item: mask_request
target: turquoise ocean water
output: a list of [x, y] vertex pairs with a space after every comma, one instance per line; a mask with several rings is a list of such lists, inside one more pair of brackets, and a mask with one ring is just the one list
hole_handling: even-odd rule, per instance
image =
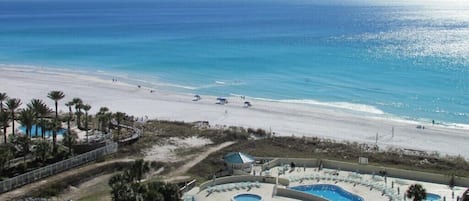
[[237, 94], [253, 97], [281, 101], [329, 105], [415, 120], [465, 124], [469, 123], [469, 5], [441, 6], [378, 4], [339, 4], [326, 1], [243, 1], [187, 0], [165, 1], [68, 1], [0, 0], [0, 64], [41, 66], [52, 68], [76, 70], [101, 75], [111, 74], [146, 86], [162, 86], [183, 92], [221, 96]]

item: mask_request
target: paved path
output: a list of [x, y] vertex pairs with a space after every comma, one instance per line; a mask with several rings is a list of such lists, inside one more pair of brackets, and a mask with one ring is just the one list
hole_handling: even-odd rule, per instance
[[207, 156], [222, 149], [235, 143], [235, 142], [230, 141], [232, 142], [225, 142], [214, 147], [209, 148], [209, 149], [204, 152], [200, 154], [196, 157], [177, 169], [171, 172], [165, 177], [169, 178], [164, 180], [168, 182], [174, 180], [171, 178], [178, 176], [180, 176], [185, 173], [195, 165], [206, 158], [207, 158]]

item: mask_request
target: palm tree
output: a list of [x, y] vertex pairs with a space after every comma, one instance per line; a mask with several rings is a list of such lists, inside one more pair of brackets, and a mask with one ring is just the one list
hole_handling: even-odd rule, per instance
[[[41, 123], [45, 125], [48, 123], [46, 122], [44, 122], [44, 118], [45, 118], [54, 112], [53, 111], [53, 110], [46, 105], [44, 104], [40, 109], [40, 111]], [[45, 133], [47, 132], [43, 129], [42, 128], [42, 133], [41, 133], [43, 138], [45, 138]]]
[[54, 119], [51, 123], [52, 129], [53, 145], [53, 152], [56, 153], [57, 149], [57, 145], [56, 147], [57, 141], [57, 135], [58, 131], [62, 128], [61, 122]]
[[67, 130], [66, 141], [67, 145], [65, 145], [69, 147], [69, 157], [72, 153], [72, 135], [70, 122], [72, 121], [73, 117], [72, 107], [74, 104], [74, 102], [72, 101], [70, 101], [65, 104], [68, 108], [69, 110], [69, 114], [67, 118], [66, 117], [67, 123]]
[[3, 111], [3, 101], [5, 101], [8, 97], [6, 93], [0, 93], [0, 111]]
[[31, 130], [34, 123], [34, 112], [29, 108], [25, 108], [27, 109], [23, 109], [19, 112], [19, 116], [18, 119], [21, 124], [25, 127], [26, 127], [26, 136], [30, 137], [31, 133]]
[[160, 181], [153, 181], [148, 183], [147, 182], [145, 193], [143, 196], [145, 200], [156, 200], [153, 198], [159, 198], [159, 200], [170, 201], [174, 201], [181, 200], [181, 192], [179, 191], [179, 187], [175, 184], [168, 183], [164, 183]]
[[100, 111], [97, 113], [99, 124], [98, 122], [101, 131], [104, 132], [106, 132], [105, 129], [106, 126], [104, 125], [108, 124], [109, 119], [109, 109], [106, 107], [102, 107], [98, 110]]
[[75, 113], [77, 117], [77, 127], [80, 128], [81, 128], [81, 123], [80, 119], [81, 115], [81, 108], [83, 104], [82, 100], [79, 98], [73, 98], [72, 102], [75, 107]]
[[426, 199], [426, 190], [419, 184], [414, 184], [410, 186], [406, 193], [408, 199], [409, 197], [409, 199], [413, 198], [413, 201], [422, 201]]
[[[49, 98], [53, 100], [55, 104], [55, 124], [56, 126], [59, 122], [58, 115], [58, 101], [64, 98], [65, 96], [63, 92], [61, 91], [51, 91], [50, 93], [49, 91], [48, 98]], [[54, 154], [56, 150], [56, 144], [57, 130], [55, 129], [53, 129], [53, 140]]]
[[15, 135], [15, 121], [14, 123], [15, 117], [15, 112], [21, 104], [21, 100], [20, 99], [12, 98], [11, 99], [7, 99], [6, 105], [8, 110], [9, 110], [11, 114], [12, 126], [12, 134]]
[[[37, 137], [38, 135], [38, 126], [44, 127], [43, 126], [44, 122], [43, 121], [43, 117], [47, 114], [48, 110], [46, 105], [42, 100], [38, 99], [32, 99], [31, 102], [26, 106], [34, 112], [34, 114], [36, 122], [35, 136]], [[44, 129], [42, 129], [42, 133], [41, 134], [42, 138], [44, 138]]]
[[114, 116], [115, 119], [117, 123], [118, 136], [118, 140], [119, 139], [121, 131], [121, 123], [124, 117], [125, 117], [125, 113], [121, 112], [116, 112]]
[[85, 112], [85, 126], [86, 134], [87, 144], [88, 142], [88, 112], [91, 108], [91, 106], [87, 104], [83, 105], [82, 107]]
[[54, 119], [55, 120], [51, 120], [53, 121], [48, 122], [47, 127], [52, 131], [53, 135], [53, 152], [54, 154], [57, 153], [57, 133], [61, 128], [61, 122]]
[[55, 103], [55, 118], [57, 122], [58, 119], [58, 101], [64, 98], [65, 96], [63, 92], [61, 91], [52, 91], [48, 94], [48, 98], [52, 99]]
[[[71, 156], [72, 154], [72, 147], [76, 142], [77, 137], [76, 133], [72, 132], [69, 129], [65, 135], [64, 134], [63, 144], [68, 147], [68, 155]], [[69, 118], [68, 116], [67, 118]]]
[[131, 188], [130, 187], [130, 183], [129, 178], [126, 174], [122, 173], [123, 174], [117, 174], [111, 177], [108, 183], [112, 190], [111, 191], [112, 200], [114, 201], [118, 201], [135, 200], [135, 196], [134, 196]]
[[75, 104], [71, 101], [70, 101], [65, 104], [69, 109], [69, 115], [67, 119], [67, 128], [68, 126], [67, 132], [69, 133], [71, 132], [71, 128], [70, 123], [71, 122], [73, 118], [72, 107]]
[[10, 122], [9, 115], [6, 111], [1, 111], [0, 109], [0, 127], [3, 128], [4, 142], [6, 145], [7, 141], [7, 135], [6, 131], [9, 126], [9, 120]]
[[144, 159], [137, 159], [132, 165], [130, 169], [130, 172], [133, 178], [139, 183], [143, 179], [143, 175], [150, 171], [150, 166], [148, 162], [143, 160]]

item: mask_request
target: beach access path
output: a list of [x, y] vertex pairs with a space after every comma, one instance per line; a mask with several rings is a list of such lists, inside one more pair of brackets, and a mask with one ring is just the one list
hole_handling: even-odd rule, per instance
[[[43, 99], [48, 105], [53, 105], [52, 101], [47, 98], [47, 93], [52, 90], [62, 90], [66, 96], [59, 104], [59, 110], [65, 112], [69, 110], [63, 104], [75, 97], [79, 97], [85, 102], [92, 106], [90, 113], [96, 113], [102, 105], [107, 107], [112, 111], [119, 111], [141, 117], [147, 116], [151, 119], [183, 121], [189, 122], [196, 121], [209, 121], [211, 125], [241, 126], [247, 128], [260, 128], [274, 132], [276, 136], [304, 136], [328, 138], [339, 141], [347, 141], [373, 144], [377, 143], [380, 148], [395, 147], [427, 151], [436, 151], [443, 154], [460, 155], [469, 159], [469, 128], [460, 128], [448, 127], [426, 123], [389, 118], [385, 114], [367, 113], [352, 111], [346, 109], [299, 103], [290, 103], [245, 99], [238, 97], [228, 97], [228, 104], [221, 105], [216, 103], [216, 97], [204, 96], [198, 101], [192, 101], [194, 94], [179, 93], [158, 89], [150, 89], [143, 86], [139, 87], [121, 81], [115, 82], [95, 76], [85, 75], [60, 71], [55, 72], [48, 70], [34, 68], [30, 69], [0, 67], [2, 74], [0, 78], [0, 91], [7, 93], [9, 97], [20, 98], [25, 103], [34, 98]], [[247, 108], [243, 107], [245, 101], [249, 101], [254, 106]], [[424, 125], [425, 129], [416, 127]]]

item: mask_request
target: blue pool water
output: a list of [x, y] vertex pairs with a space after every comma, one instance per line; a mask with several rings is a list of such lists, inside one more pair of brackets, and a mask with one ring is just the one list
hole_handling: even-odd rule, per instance
[[291, 187], [291, 189], [302, 191], [311, 194], [325, 198], [331, 201], [365, 201], [361, 197], [344, 190], [340, 187], [335, 185], [319, 184], [317, 185], [307, 185]]
[[259, 196], [254, 194], [239, 194], [241, 195], [236, 195], [233, 199], [233, 201], [261, 201], [262, 199], [263, 198]]
[[460, 0], [456, 7], [444, 1], [438, 6], [427, 5], [426, 1], [415, 1], [415, 5], [395, 3], [409, 1], [381, 0], [317, 0], [313, 1], [299, 0], [250, 1], [246, 0], [159, 0], [111, 1], [107, 0], [79, 1], [58, 0], [50, 1], [26, 0], [0, 0], [0, 64], [37, 66], [91, 73], [108, 78], [113, 76], [149, 87], [164, 87], [190, 93], [226, 96], [237, 94], [276, 101], [297, 102], [345, 107], [353, 111], [368, 112], [392, 118], [399, 118], [430, 122], [434, 119], [437, 123], [466, 124], [469, 120], [469, 43], [467, 39], [469, 34], [469, 2]]
[[[41, 136], [42, 132], [42, 127], [34, 125], [33, 124], [30, 135], [33, 137], [39, 137]], [[64, 129], [60, 129], [57, 133], [57, 135], [62, 135], [64, 134], [66, 130]], [[52, 136], [53, 134], [53, 132], [51, 131], [46, 131], [45, 134], [46, 137]], [[19, 129], [20, 129], [22, 133], [26, 133], [26, 127], [24, 126], [20, 126]], [[37, 136], [36, 135], [36, 128], [37, 130]]]
[[426, 201], [440, 201], [441, 199], [441, 197], [439, 195], [430, 193], [427, 193], [426, 196]]

